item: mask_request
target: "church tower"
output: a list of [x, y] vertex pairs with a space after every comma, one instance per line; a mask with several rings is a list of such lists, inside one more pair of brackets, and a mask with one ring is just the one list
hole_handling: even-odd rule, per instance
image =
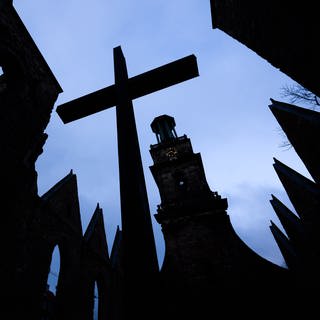
[[[162, 115], [154, 119], [151, 125], [152, 131], [156, 134], [157, 144], [151, 146], [150, 151], [154, 164], [150, 168], [160, 193], [161, 201], [155, 216], [157, 221], [161, 225], [165, 243], [165, 256], [161, 272], [162, 283], [165, 287], [164, 291], [170, 291], [174, 297], [179, 296], [185, 302], [184, 294], [190, 298], [193, 294], [209, 290], [210, 284], [209, 280], [211, 271], [209, 271], [214, 264], [210, 259], [220, 259], [216, 257], [210, 257], [209, 252], [213, 249], [211, 245], [216, 246], [220, 239], [212, 241], [212, 226], [225, 224], [228, 217], [226, 213], [227, 205], [227, 199], [222, 199], [217, 192], [212, 192], [209, 187], [206, 178], [200, 153], [194, 153], [190, 139], [186, 135], [178, 136], [175, 130], [175, 121], [173, 117], [166, 115]], [[216, 265], [221, 261], [215, 261]]]
[[186, 135], [178, 136], [175, 130], [175, 119], [167, 115], [160, 115], [151, 123], [151, 127], [157, 138], [157, 144], [151, 145], [150, 152], [154, 163], [150, 168], [160, 193], [161, 201], [155, 216], [162, 228], [165, 244], [165, 255], [160, 274], [161, 283], [163, 287], [162, 299], [168, 299], [162, 304], [167, 306], [167, 314], [177, 313], [179, 317], [182, 309], [188, 317], [193, 311], [197, 315], [200, 310], [209, 310], [212, 306], [212, 298], [221, 302], [221, 306], [227, 299], [239, 297], [239, 292], [234, 289], [245, 288], [252, 292], [263, 291], [280, 282], [279, 277], [286, 277], [286, 270], [262, 258], [247, 246], [239, 237], [234, 230], [227, 212], [227, 199], [222, 197], [216, 192], [212, 192], [208, 186], [200, 153], [194, 153], [190, 140]]
[[181, 219], [200, 212], [205, 212], [209, 210], [213, 207], [217, 210], [223, 212], [227, 209], [227, 199], [223, 199], [215, 192], [211, 192], [206, 179], [201, 157], [200, 153], [194, 153], [190, 139], [185, 135], [178, 137], [175, 128], [175, 122], [174, 118], [167, 115], [163, 115], [154, 119], [151, 125], [152, 130], [156, 134], [157, 144], [151, 146], [150, 152], [154, 163], [150, 168], [159, 189], [161, 201], [156, 218], [160, 224], [165, 225], [177, 219]]

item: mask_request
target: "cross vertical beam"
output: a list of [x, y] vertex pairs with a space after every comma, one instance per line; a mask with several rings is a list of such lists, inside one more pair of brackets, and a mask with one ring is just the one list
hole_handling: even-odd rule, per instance
[[127, 276], [131, 278], [139, 274], [147, 276], [158, 271], [158, 266], [155, 243], [153, 233], [143, 169], [132, 101], [129, 95], [128, 84], [128, 75], [125, 59], [120, 46], [114, 49], [114, 65], [115, 81], [117, 104], [116, 109], [118, 144], [119, 170], [120, 183], [121, 211], [123, 237], [124, 263], [126, 270]]

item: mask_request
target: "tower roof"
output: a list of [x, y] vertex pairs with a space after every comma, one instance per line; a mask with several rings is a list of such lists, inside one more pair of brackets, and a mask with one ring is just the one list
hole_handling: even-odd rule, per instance
[[174, 118], [170, 116], [166, 115], [162, 115], [157, 117], [152, 121], [151, 126], [152, 130], [156, 135], [158, 143], [164, 143], [178, 138], [175, 130], [175, 126], [176, 126]]
[[151, 124], [152, 131], [155, 133], [158, 133], [158, 127], [159, 123], [166, 122], [173, 128], [176, 126], [175, 119], [172, 117], [168, 115], [164, 114], [164, 115], [159, 116], [155, 118], [154, 119]]

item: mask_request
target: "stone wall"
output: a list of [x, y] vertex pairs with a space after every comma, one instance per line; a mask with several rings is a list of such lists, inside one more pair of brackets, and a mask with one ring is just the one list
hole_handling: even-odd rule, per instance
[[22, 294], [28, 281], [25, 273], [29, 266], [27, 265], [29, 229], [30, 223], [37, 214], [39, 207], [39, 199], [37, 193], [37, 174], [35, 170], [35, 163], [38, 157], [42, 152], [42, 148], [46, 138], [44, 131], [49, 121], [51, 112], [58, 95], [62, 90], [13, 7], [12, 2], [1, 0], [0, 5], [0, 64], [2, 71], [0, 78], [0, 133], [1, 163], [0, 176], [2, 185], [1, 198], [1, 220], [2, 228], [0, 242], [0, 249], [2, 253], [0, 269], [3, 296], [12, 302], [16, 296]]

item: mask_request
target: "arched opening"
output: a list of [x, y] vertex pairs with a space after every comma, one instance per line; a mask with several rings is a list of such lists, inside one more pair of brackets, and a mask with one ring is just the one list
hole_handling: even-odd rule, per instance
[[55, 296], [58, 283], [60, 268], [60, 252], [57, 244], [54, 248], [52, 255], [50, 267], [49, 271], [48, 278], [47, 282], [49, 291], [51, 291]]
[[95, 281], [94, 286], [94, 298], [93, 315], [93, 320], [98, 320], [99, 310], [99, 295], [97, 281]]
[[46, 289], [42, 306], [42, 310], [41, 319], [52, 319], [55, 311], [56, 291], [58, 283], [60, 268], [60, 254], [58, 246], [56, 245], [53, 250], [51, 257], [51, 261], [50, 266], [48, 270], [48, 273]]
[[103, 274], [99, 274], [95, 276], [95, 280], [93, 285], [94, 301], [93, 300], [92, 319], [95, 320], [100, 320], [107, 319], [113, 316], [111, 316], [112, 312], [112, 308], [109, 309], [110, 304], [110, 300], [106, 298], [107, 289], [107, 285], [106, 280]]
[[5, 78], [5, 74], [3, 66], [0, 63], [0, 93], [4, 91], [5, 90], [7, 86]]

